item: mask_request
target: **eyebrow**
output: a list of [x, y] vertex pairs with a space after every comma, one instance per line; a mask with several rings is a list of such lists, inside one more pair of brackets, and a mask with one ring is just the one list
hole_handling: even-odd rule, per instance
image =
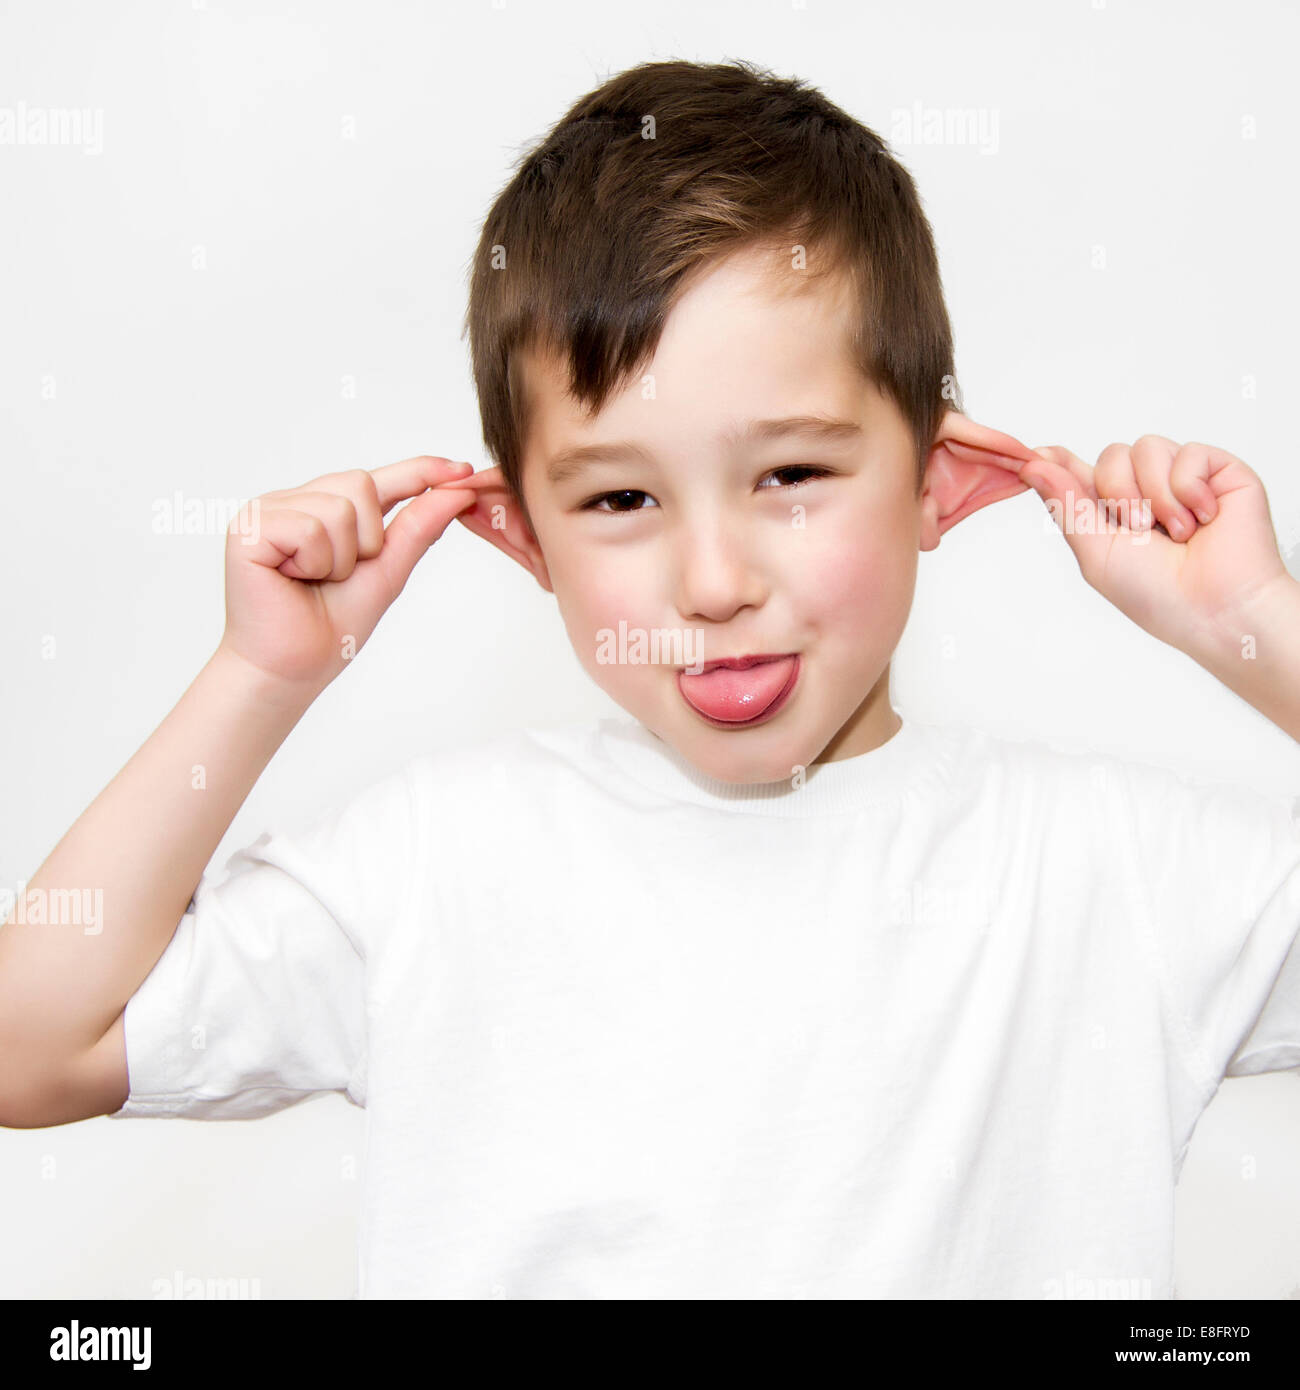
[[[772, 441], [795, 437], [813, 440], [826, 445], [847, 443], [861, 439], [862, 428], [854, 422], [813, 415], [800, 415], [770, 419], [755, 420], [742, 427], [730, 430], [721, 437], [725, 445]], [[578, 446], [562, 451], [549, 460], [546, 476], [553, 485], [564, 482], [594, 463], [652, 462], [652, 454], [642, 446], [633, 442], [622, 441]]]

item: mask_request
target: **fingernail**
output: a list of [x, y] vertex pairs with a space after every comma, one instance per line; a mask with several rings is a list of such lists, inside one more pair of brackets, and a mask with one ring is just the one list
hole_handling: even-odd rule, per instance
[[1167, 524], [1167, 529], [1171, 537], [1177, 540], [1183, 540], [1187, 533], [1187, 528], [1180, 518], [1174, 516]]
[[1196, 511], [1197, 517], [1201, 524], [1209, 524], [1211, 518], [1208, 510], [1201, 508]]

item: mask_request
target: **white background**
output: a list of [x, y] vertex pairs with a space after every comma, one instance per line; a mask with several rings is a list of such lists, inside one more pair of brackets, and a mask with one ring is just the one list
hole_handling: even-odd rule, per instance
[[[334, 470], [435, 453], [486, 465], [462, 328], [468, 263], [482, 217], [518, 158], [576, 98], [614, 72], [650, 59], [749, 60], [808, 80], [889, 141], [916, 178], [939, 244], [968, 415], [1036, 445], [1062, 443], [1093, 463], [1103, 446], [1151, 432], [1228, 447], [1263, 477], [1289, 567], [1300, 574], [1300, 495], [1290, 408], [1297, 355], [1295, 8], [1272, 3], [753, 3], [258, 4], [198, 0], [187, 4], [6, 4], [0, 31], [0, 107], [80, 107], [102, 112], [102, 149], [0, 145], [0, 581], [7, 674], [0, 691], [7, 793], [0, 800], [0, 886], [27, 880], [70, 824], [161, 720], [211, 652], [223, 629], [222, 536], [154, 534], [159, 498], [242, 499]], [[149, 1297], [156, 1278], [251, 1277], [264, 1297], [352, 1297], [365, 1115], [330, 1095], [256, 1123], [109, 1122], [0, 1133], [0, 1296]], [[1273, 792], [1300, 792], [1300, 747], [1176, 651], [1158, 645], [1089, 589], [1038, 499], [1030, 493], [979, 512], [922, 559], [915, 608], [894, 665], [894, 703], [903, 716], [1082, 746]], [[509, 561], [454, 523], [356, 661], [301, 722], [235, 820], [213, 864], [275, 823], [300, 824], [420, 752], [514, 725], [557, 723], [616, 711], [578, 666], [550, 597]], [[1177, 1296], [1300, 1297], [1300, 1074], [1228, 1081], [1199, 1124], [1178, 1191]], [[916, 110], [981, 111], [994, 143], [907, 143], [894, 119]]]

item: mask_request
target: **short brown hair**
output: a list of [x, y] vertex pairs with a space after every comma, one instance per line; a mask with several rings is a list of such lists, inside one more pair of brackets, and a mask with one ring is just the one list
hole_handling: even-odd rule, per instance
[[593, 414], [651, 357], [687, 274], [744, 247], [788, 241], [804, 248], [811, 275], [847, 272], [857, 306], [851, 346], [860, 369], [896, 403], [914, 435], [919, 493], [926, 459], [946, 408], [958, 407], [952, 339], [933, 239], [912, 179], [881, 139], [801, 80], [784, 78], [742, 60], [712, 65], [675, 60], [648, 63], [623, 71], [575, 103], [535, 148], [523, 155], [487, 215], [472, 262], [466, 322], [486, 447], [522, 507], [522, 451], [527, 426], [518, 371], [520, 352], [530, 347], [550, 348], [568, 363], [572, 395]]

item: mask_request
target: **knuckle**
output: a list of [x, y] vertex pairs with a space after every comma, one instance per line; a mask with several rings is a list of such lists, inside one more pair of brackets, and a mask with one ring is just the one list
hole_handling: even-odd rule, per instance
[[351, 499], [342, 494], [332, 491], [317, 490], [303, 495], [303, 501], [307, 508], [317, 515], [321, 512], [327, 513], [331, 525], [347, 524], [355, 519], [356, 509]]
[[341, 473], [333, 473], [318, 477], [299, 490], [304, 494], [320, 497], [337, 497], [342, 495], [340, 491], [345, 475]]

